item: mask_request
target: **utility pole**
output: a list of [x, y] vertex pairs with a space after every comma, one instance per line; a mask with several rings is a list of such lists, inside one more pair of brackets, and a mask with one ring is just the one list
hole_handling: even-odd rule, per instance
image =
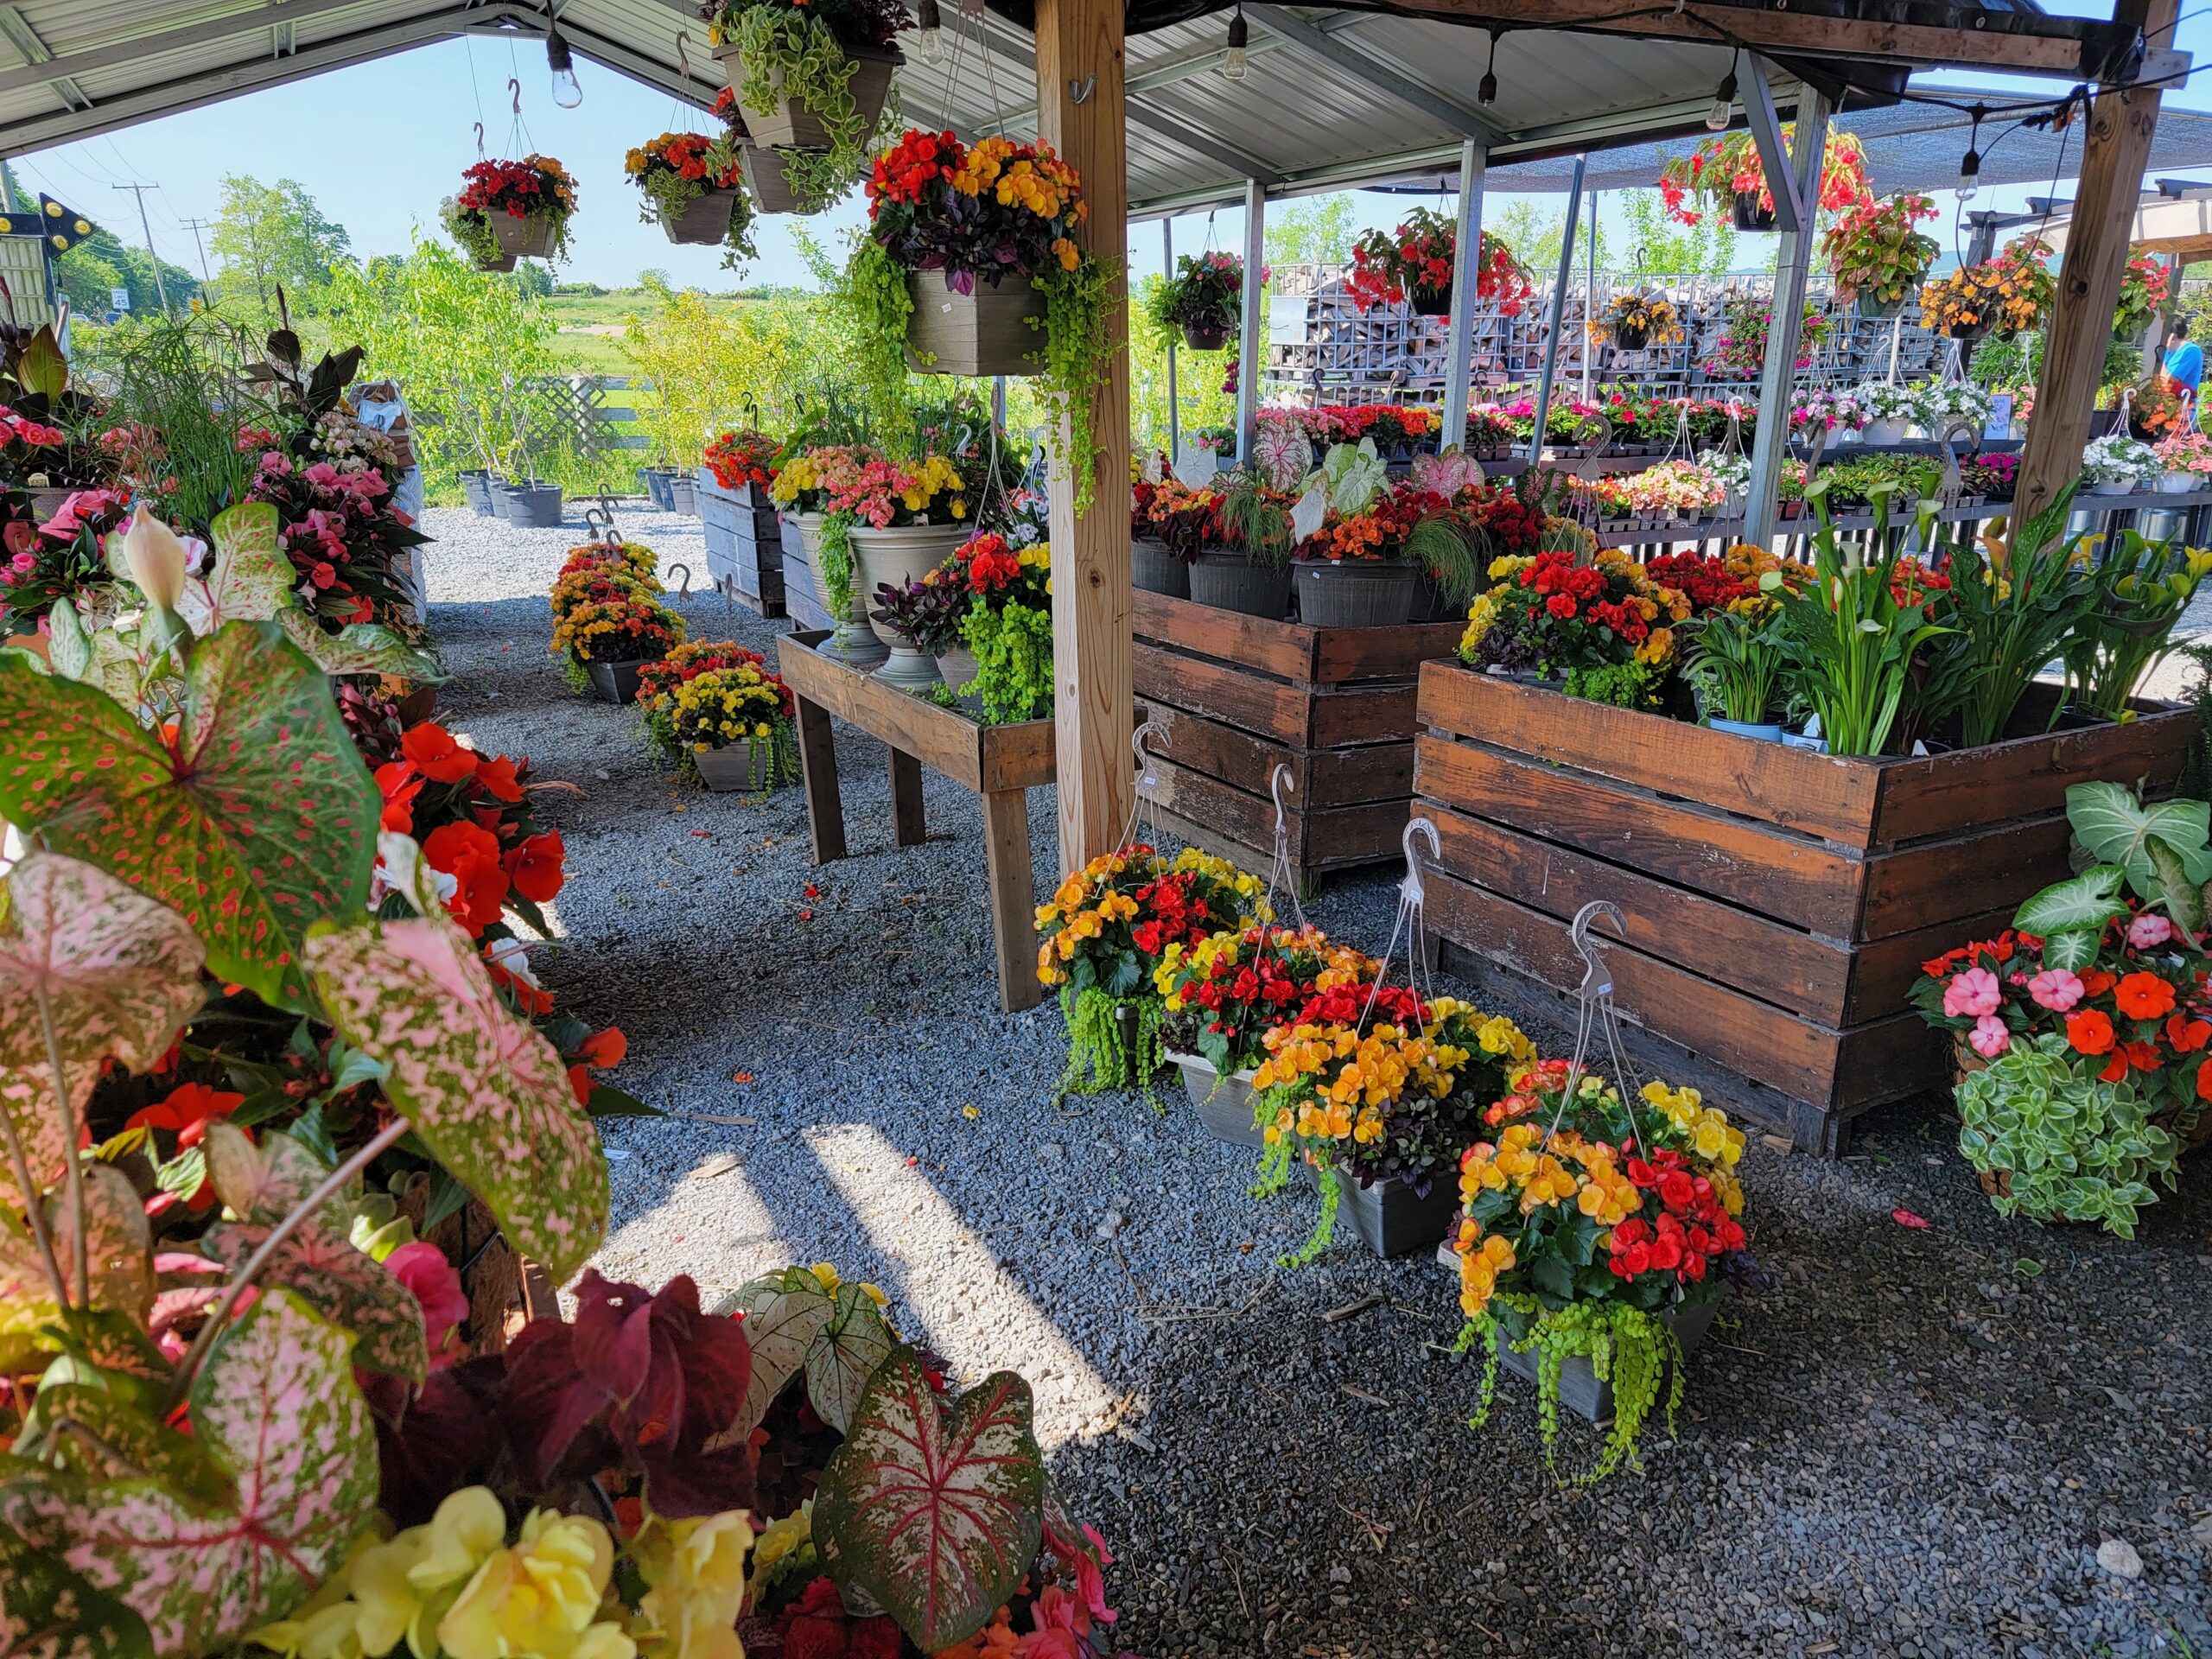
[[159, 188], [158, 185], [132, 184], [113, 184], [114, 188], [134, 193], [141, 213], [142, 225], [157, 293], [165, 315], [173, 315], [161, 273], [161, 261], [151, 236], [149, 220], [143, 202], [143, 192], [148, 188]]
[[212, 228], [212, 222], [201, 218], [195, 217], [184, 221], [184, 226], [193, 232], [203, 274], [203, 283], [212, 289], [212, 277], [207, 264], [204, 244], [200, 233], [203, 229]]

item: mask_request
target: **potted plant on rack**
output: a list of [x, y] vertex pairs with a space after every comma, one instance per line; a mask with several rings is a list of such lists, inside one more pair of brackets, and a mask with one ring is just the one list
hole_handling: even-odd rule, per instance
[[[1707, 137], [1688, 155], [1665, 162], [1657, 182], [1666, 215], [1688, 226], [1700, 224], [1706, 212], [1729, 211], [1738, 232], [1761, 232], [1775, 229], [1775, 207], [1754, 137], [1747, 130]], [[1831, 129], [1824, 149], [1817, 205], [1820, 213], [1838, 213], [1872, 200], [1863, 145], [1853, 133]], [[1795, 129], [1786, 125], [1783, 130], [1786, 142]]]
[[1929, 381], [1911, 389], [1911, 422], [1923, 436], [1940, 441], [1955, 427], [1965, 429], [1970, 442], [1980, 442], [1993, 410], [1993, 395], [1982, 387], [1967, 382]]
[[1923, 287], [1920, 301], [1923, 326], [1947, 337], [1970, 341], [1993, 332], [2002, 340], [2037, 325], [2056, 300], [2056, 279], [2044, 264], [2053, 251], [2040, 238], [2031, 235], [2016, 239], [1994, 258], [1978, 265], [1961, 268]]
[[2212, 566], [2212, 552], [2189, 548], [2182, 538], [2153, 540], [2132, 529], [2107, 536], [2088, 579], [2094, 598], [2061, 651], [2067, 671], [2067, 709], [2071, 715], [2114, 721], [2126, 721], [2145, 678], [2173, 649], [2172, 633]]
[[1374, 980], [1378, 963], [1350, 947], [1333, 946], [1317, 928], [1292, 929], [1270, 924], [1217, 931], [1192, 944], [1170, 944], [1154, 970], [1154, 986], [1163, 1000], [1162, 1035], [1164, 1058], [1182, 1071], [1187, 1094], [1205, 1127], [1220, 1141], [1257, 1147], [1265, 1143], [1250, 1104], [1255, 1070], [1268, 1058], [1265, 1033], [1275, 1026], [1295, 1023], [1301, 1010], [1318, 996], [1347, 988], [1356, 990]]
[[836, 636], [823, 648], [854, 666], [873, 668], [885, 660], [886, 649], [868, 626], [865, 592], [856, 582], [849, 537], [851, 515], [830, 510], [832, 486], [855, 480], [884, 459], [876, 450], [861, 445], [826, 444], [804, 448], [786, 459], [770, 487], [771, 499], [786, 512], [797, 534], [802, 559], [808, 566], [822, 610], [832, 620]]
[[1473, 594], [1478, 576], [1468, 535], [1443, 496], [1414, 484], [1391, 485], [1370, 437], [1332, 447], [1293, 513], [1293, 531], [1312, 526], [1293, 549], [1293, 582], [1302, 624], [1318, 627], [1396, 626], [1408, 621], [1424, 573], [1462, 604]]
[[2085, 482], [2082, 493], [2088, 496], [2114, 496], [2132, 493], [2140, 486], [2148, 486], [2164, 470], [2150, 445], [2126, 435], [2116, 433], [2090, 441], [2082, 454], [2082, 471]]
[[1836, 302], [1852, 304], [1860, 317], [1887, 321], [1898, 315], [1940, 253], [1940, 244], [1916, 226], [1921, 221], [1936, 218], [1937, 211], [1929, 197], [1909, 190], [1878, 202], [1868, 200], [1849, 208], [1821, 235], [1820, 251], [1830, 270]]
[[1196, 556], [1190, 572], [1191, 597], [1195, 603], [1281, 621], [1287, 607], [1291, 579], [1290, 557], [1295, 542], [1291, 517], [1297, 483], [1310, 467], [1312, 453], [1302, 435], [1298, 435], [1283, 471], [1268, 472], [1265, 462], [1226, 474], [1217, 483], [1217, 504], [1213, 517], [1219, 528], [1217, 542], [1210, 541]]
[[974, 678], [973, 668], [958, 685], [940, 676], [944, 658], [964, 645], [961, 626], [969, 609], [964, 590], [939, 571], [934, 570], [896, 588], [887, 582], [876, 588], [870, 615], [880, 636], [888, 632], [889, 658], [875, 677], [906, 690], [925, 692], [941, 683], [951, 685], [956, 694]]
[[[1429, 208], [1414, 208], [1392, 232], [1370, 231], [1354, 245], [1351, 270], [1344, 277], [1346, 291], [1363, 314], [1385, 304], [1409, 303], [1415, 315], [1442, 316], [1449, 311], [1456, 252], [1456, 226], [1452, 220]], [[1516, 318], [1534, 290], [1529, 274], [1503, 239], [1485, 230], [1480, 235], [1474, 297], [1480, 302], [1496, 305], [1502, 317]]]
[[1220, 351], [1236, 338], [1240, 322], [1243, 262], [1237, 256], [1224, 251], [1179, 257], [1175, 273], [1152, 289], [1146, 302], [1149, 318], [1164, 343], [1179, 338], [1183, 345], [1193, 350]]
[[1039, 981], [1057, 989], [1070, 1038], [1070, 1057], [1060, 1094], [1141, 1087], [1147, 1090], [1163, 1062], [1160, 1036], [1163, 1001], [1154, 972], [1171, 945], [1192, 946], [1214, 932], [1268, 921], [1262, 882], [1224, 860], [1190, 848], [1169, 858], [1139, 842], [1096, 858], [1065, 880], [1036, 914]]
[[1675, 625], [1691, 614], [1687, 596], [1655, 581], [1643, 565], [1618, 550], [1554, 549], [1497, 561], [1489, 569], [1495, 585], [1474, 599], [1458, 652], [1462, 662], [1477, 670], [1550, 684], [1572, 695], [1633, 709], [1656, 704], [1678, 653]]
[[768, 791], [797, 779], [799, 774], [791, 694], [779, 677], [767, 671], [758, 655], [746, 652], [752, 658], [704, 670], [680, 681], [665, 696], [665, 715], [677, 753], [684, 755], [710, 791]]
[[2164, 258], [2140, 249], [2130, 249], [2114, 315], [2113, 336], [2119, 341], [2133, 343], [2141, 339], [2168, 301], [2172, 276]]
[[557, 160], [532, 153], [521, 161], [481, 161], [466, 169], [463, 192], [442, 205], [442, 219], [450, 236], [483, 270], [511, 271], [522, 256], [555, 261], [566, 257], [569, 223], [578, 205], [575, 180]]
[[1654, 1082], [1630, 1098], [1605, 1079], [1554, 1059], [1526, 1066], [1484, 1117], [1496, 1134], [1467, 1149], [1459, 1177], [1465, 1211], [1452, 1243], [1459, 1259], [1464, 1325], [1456, 1349], [1482, 1351], [1484, 1369], [1474, 1424], [1488, 1421], [1501, 1363], [1537, 1385], [1539, 1424], [1548, 1465], [1553, 1468], [1560, 1403], [1609, 1427], [1596, 1463], [1583, 1479], [1596, 1482], [1634, 1459], [1645, 1424], [1664, 1393], [1669, 1423], [1682, 1391], [1684, 1360], [1709, 1331], [1730, 1263], [1746, 1249], [1743, 1192], [1735, 1174], [1745, 1137], [1694, 1090]]
[[1211, 489], [1190, 490], [1170, 474], [1153, 483], [1141, 479], [1132, 488], [1131, 525], [1132, 582], [1135, 588], [1186, 599], [1191, 596], [1190, 573], [1193, 563], [1209, 543], [1219, 541], [1215, 513], [1217, 500]]
[[639, 671], [646, 663], [659, 658], [684, 637], [682, 620], [654, 599], [638, 594], [621, 594], [602, 600], [590, 600], [573, 606], [556, 624], [550, 649], [583, 669], [594, 692], [603, 701], [622, 705], [636, 700]]
[[2164, 469], [2155, 486], [2161, 493], [2187, 493], [2212, 486], [2212, 439], [2199, 432], [2182, 431], [2167, 437], [2155, 446], [2154, 455]]
[[1853, 389], [1849, 396], [1861, 419], [1859, 439], [1867, 445], [1893, 445], [1902, 442], [1916, 410], [1916, 398], [1912, 387], [1889, 381], [1868, 381]]
[[2189, 430], [2190, 410], [2181, 385], [2161, 372], [2152, 373], [2133, 387], [2128, 397], [2128, 435], [2154, 447], [2169, 437]]
[[1015, 550], [1001, 534], [979, 534], [957, 550], [945, 569], [933, 578], [966, 594], [966, 607], [959, 631], [973, 661], [970, 690], [990, 723], [1009, 723], [1048, 717], [1053, 709], [1053, 653], [1049, 545], [1042, 543]]
[[[1686, 626], [1681, 676], [1695, 693], [1707, 725], [1757, 740], [1780, 743], [1784, 727], [1774, 715], [1780, 702], [1788, 643], [1776, 616], [1778, 607], [1769, 594], [1758, 594], [1707, 611]], [[1733, 554], [1758, 550], [1731, 549]]]
[[[963, 466], [944, 454], [927, 454], [910, 465], [848, 450], [841, 461], [819, 474], [828, 493], [824, 512], [832, 528], [841, 524], [849, 550], [853, 586], [864, 596], [886, 587], [901, 590], [936, 568], [973, 534], [971, 493], [982, 483], [976, 467]], [[864, 609], [877, 638], [887, 650], [905, 645], [896, 630]], [[915, 658], [903, 655], [893, 671], [884, 674], [899, 683], [912, 683]]]
[[912, 20], [896, 0], [707, 0], [700, 8], [715, 56], [721, 61], [751, 145], [772, 147], [787, 177], [797, 175], [797, 195], [824, 200], [847, 188], [861, 164], [889, 91], [893, 72], [903, 60], [894, 42]]
[[1676, 308], [1662, 296], [1633, 290], [1616, 296], [1601, 315], [1586, 325], [1587, 336], [1593, 344], [1610, 342], [1618, 352], [1638, 353], [1681, 341], [1685, 335]]
[[759, 257], [750, 237], [754, 209], [747, 192], [736, 147], [726, 139], [710, 139], [701, 134], [666, 132], [627, 152], [624, 169], [645, 197], [643, 220], [660, 223], [671, 243], [698, 245], [727, 245], [724, 264], [734, 268], [739, 261]]

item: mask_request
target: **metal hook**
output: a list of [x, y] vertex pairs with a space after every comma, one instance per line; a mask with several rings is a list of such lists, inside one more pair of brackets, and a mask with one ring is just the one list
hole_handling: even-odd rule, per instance
[[1625, 939], [1625, 920], [1618, 906], [1609, 899], [1596, 899], [1586, 904], [1578, 911], [1570, 929], [1570, 943], [1586, 963], [1586, 972], [1580, 995], [1586, 1004], [1612, 995], [1612, 980], [1604, 957], [1597, 952], [1590, 934], [1590, 925], [1600, 915], [1610, 918]]
[[1278, 762], [1274, 768], [1270, 779], [1270, 792], [1274, 809], [1274, 831], [1278, 840], [1285, 838], [1287, 833], [1287, 815], [1283, 799], [1284, 788], [1287, 785], [1295, 792], [1295, 782], [1287, 764]]
[[1166, 728], [1156, 721], [1147, 720], [1137, 726], [1132, 736], [1132, 747], [1136, 759], [1139, 771], [1138, 786], [1141, 790], [1147, 790], [1156, 785], [1157, 779], [1151, 769], [1154, 757], [1145, 746], [1147, 734], [1154, 734], [1165, 743], [1168, 736]]
[[1072, 78], [1068, 81], [1069, 99], [1071, 104], [1080, 105], [1088, 100], [1095, 90], [1096, 77], [1095, 73], [1084, 77], [1079, 82]]
[[512, 112], [518, 118], [521, 116], [522, 92], [521, 83], [518, 79], [511, 78], [509, 83], [512, 97]]
[[477, 149], [480, 161], [485, 158], [484, 139], [485, 130], [483, 123], [480, 121], [474, 123]]
[[1407, 874], [1401, 885], [1404, 898], [1417, 909], [1424, 904], [1425, 892], [1420, 872], [1420, 863], [1414, 843], [1418, 838], [1427, 841], [1431, 859], [1440, 861], [1440, 845], [1434, 821], [1424, 817], [1414, 817], [1409, 820], [1402, 836], [1402, 844], [1407, 866]]
[[692, 77], [688, 58], [688, 30], [677, 29], [674, 35], [680, 73], [687, 86]]
[[689, 598], [689, 582], [692, 576], [688, 566], [679, 562], [672, 562], [668, 568], [671, 575], [681, 573], [682, 580], [677, 596], [680, 600]]

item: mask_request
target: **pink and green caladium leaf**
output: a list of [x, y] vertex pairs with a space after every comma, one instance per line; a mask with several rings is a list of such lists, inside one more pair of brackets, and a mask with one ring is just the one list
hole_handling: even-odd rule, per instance
[[92, 861], [181, 914], [206, 943], [209, 969], [274, 1003], [302, 1007], [305, 991], [297, 942], [314, 921], [358, 913], [366, 903], [382, 800], [341, 721], [326, 680], [272, 624], [232, 623], [194, 647], [188, 670], [186, 710], [172, 751], [141, 728], [130, 713], [99, 690], [37, 673], [19, 653], [0, 653], [0, 817], [42, 834], [54, 849]]
[[[94, 1306], [124, 1313], [142, 1329], [150, 1314], [156, 1290], [149, 1227], [143, 1205], [130, 1180], [113, 1166], [89, 1162], [82, 1173], [87, 1268]], [[65, 1274], [73, 1274], [76, 1232], [74, 1207], [63, 1192], [48, 1198], [50, 1235]]]
[[294, 567], [279, 543], [279, 515], [274, 504], [257, 502], [235, 505], [217, 515], [211, 525], [212, 550], [203, 575], [188, 579], [175, 609], [194, 635], [209, 636], [229, 620], [267, 620], [297, 604], [289, 588], [296, 577]]
[[305, 959], [330, 1021], [348, 1043], [385, 1065], [386, 1093], [441, 1163], [489, 1206], [511, 1243], [561, 1283], [584, 1263], [604, 1235], [608, 1204], [607, 1174], [594, 1129], [580, 1109], [558, 1054], [545, 1037], [502, 1004], [485, 966], [465, 936], [444, 919], [423, 918], [317, 927], [305, 942]]
[[0, 1373], [14, 1376], [41, 1369], [37, 1357], [55, 1345], [45, 1332], [60, 1313], [52, 1282], [26, 1224], [9, 1205], [0, 1203]]
[[1012, 1595], [1034, 1562], [1041, 1539], [1045, 1471], [1033, 1432], [1032, 1393], [1023, 1379], [1010, 1371], [994, 1374], [946, 1409], [932, 1389], [920, 1356], [902, 1345], [878, 1369], [860, 1401], [848, 1437], [829, 1459], [817, 1490], [811, 1533], [828, 1571], [841, 1586], [851, 1586], [880, 1604], [924, 1651], [936, 1652], [974, 1635]]
[[153, 1648], [143, 1621], [123, 1603], [96, 1590], [55, 1560], [0, 1530], [0, 1654], [28, 1659], [153, 1659]]
[[[330, 1173], [328, 1166], [315, 1153], [289, 1135], [272, 1132], [258, 1147], [245, 1132], [229, 1123], [211, 1120], [203, 1140], [207, 1173], [225, 1207], [248, 1223], [273, 1225], [304, 1201]], [[325, 1215], [313, 1219], [327, 1226], [334, 1225], [345, 1215], [341, 1201], [334, 1197], [324, 1205]]]
[[[286, 1238], [264, 1268], [257, 1283], [285, 1286], [298, 1293], [314, 1309], [356, 1336], [355, 1362], [365, 1368], [419, 1382], [427, 1373], [426, 1338], [420, 1303], [397, 1278], [335, 1230], [310, 1224], [298, 1228]], [[271, 1226], [246, 1223], [217, 1223], [200, 1241], [208, 1255], [235, 1271], [272, 1232]]]
[[270, 1287], [221, 1339], [193, 1383], [188, 1401], [193, 1434], [236, 1482], [236, 1504], [213, 1507], [194, 1502], [155, 1477], [89, 1481], [19, 1463], [0, 1475], [0, 1536], [10, 1530], [132, 1609], [146, 1623], [156, 1653], [168, 1656], [218, 1650], [300, 1603], [341, 1561], [375, 1503], [378, 1478], [371, 1414], [350, 1370], [351, 1338], [282, 1287]]
[[91, 1482], [154, 1475], [176, 1494], [204, 1506], [236, 1508], [236, 1483], [201, 1442], [162, 1422], [152, 1410], [113, 1389], [42, 1382], [36, 1398], [36, 1421], [41, 1444], [50, 1448], [57, 1465]]
[[289, 638], [327, 675], [387, 674], [428, 683], [442, 682], [447, 677], [435, 658], [411, 646], [394, 630], [375, 623], [349, 623], [334, 634], [326, 632], [303, 607], [278, 611], [276, 619]]
[[[22, 1141], [34, 1185], [50, 1186], [59, 1179], [76, 1137], [54, 1092], [47, 1039], [50, 1020], [73, 1118], [88, 1097], [103, 1061], [112, 1058], [134, 1071], [144, 1071], [158, 1059], [203, 1001], [198, 977], [205, 952], [177, 912], [133, 891], [92, 864], [46, 852], [24, 857], [8, 876], [5, 920], [0, 926], [0, 1103]], [[16, 1190], [14, 1169], [0, 1160], [0, 1197]]]

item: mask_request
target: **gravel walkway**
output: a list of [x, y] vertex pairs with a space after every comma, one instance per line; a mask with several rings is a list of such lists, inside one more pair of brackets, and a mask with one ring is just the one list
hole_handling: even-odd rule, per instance
[[[928, 845], [893, 852], [880, 747], [839, 728], [853, 858], [814, 870], [799, 790], [755, 801], [687, 790], [650, 766], [629, 713], [569, 698], [548, 651], [544, 589], [576, 531], [528, 533], [448, 509], [429, 514], [433, 628], [454, 675], [442, 705], [453, 727], [580, 790], [553, 802], [571, 874], [539, 971], [575, 1011], [629, 1033], [622, 1085], [678, 1116], [608, 1126], [616, 1215], [601, 1269], [651, 1283], [688, 1271], [710, 1297], [774, 1263], [828, 1260], [889, 1290], [902, 1326], [945, 1355], [966, 1380], [1011, 1365], [1032, 1379], [1056, 1471], [1120, 1557], [1109, 1579], [1128, 1647], [1153, 1659], [1192, 1656], [2140, 1655], [2212, 1654], [2212, 1202], [2201, 1166], [2183, 1196], [2157, 1205], [2138, 1243], [1998, 1221], [1928, 1102], [1880, 1113], [1840, 1163], [1752, 1149], [1744, 1168], [1764, 1290], [1735, 1298], [1691, 1374], [1677, 1437], [1652, 1433], [1645, 1467], [1593, 1491], [1554, 1490], [1537, 1449], [1530, 1391], [1508, 1381], [1489, 1430], [1466, 1427], [1476, 1376], [1443, 1352], [1458, 1326], [1455, 1291], [1432, 1262], [1379, 1262], [1344, 1245], [1303, 1273], [1270, 1266], [1311, 1224], [1301, 1191], [1262, 1206], [1249, 1197], [1249, 1157], [1205, 1139], [1187, 1108], [1109, 1096], [1068, 1117], [1048, 1103], [1065, 1051], [1058, 1012], [996, 1013], [977, 811], [970, 797], [927, 773]], [[1370, 950], [1387, 938], [1394, 883], [1383, 874], [1331, 887], [1313, 918]], [[703, 570], [697, 522], [640, 509], [620, 515], [625, 533]], [[696, 634], [768, 644], [779, 629], [706, 594], [681, 604]], [[1056, 866], [1050, 791], [1031, 801], [1038, 871]], [[2140, 1558], [2138, 1577], [2098, 1565], [2113, 1539]], [[1321, 1316], [1377, 1292], [1382, 1303], [1332, 1323]]]

